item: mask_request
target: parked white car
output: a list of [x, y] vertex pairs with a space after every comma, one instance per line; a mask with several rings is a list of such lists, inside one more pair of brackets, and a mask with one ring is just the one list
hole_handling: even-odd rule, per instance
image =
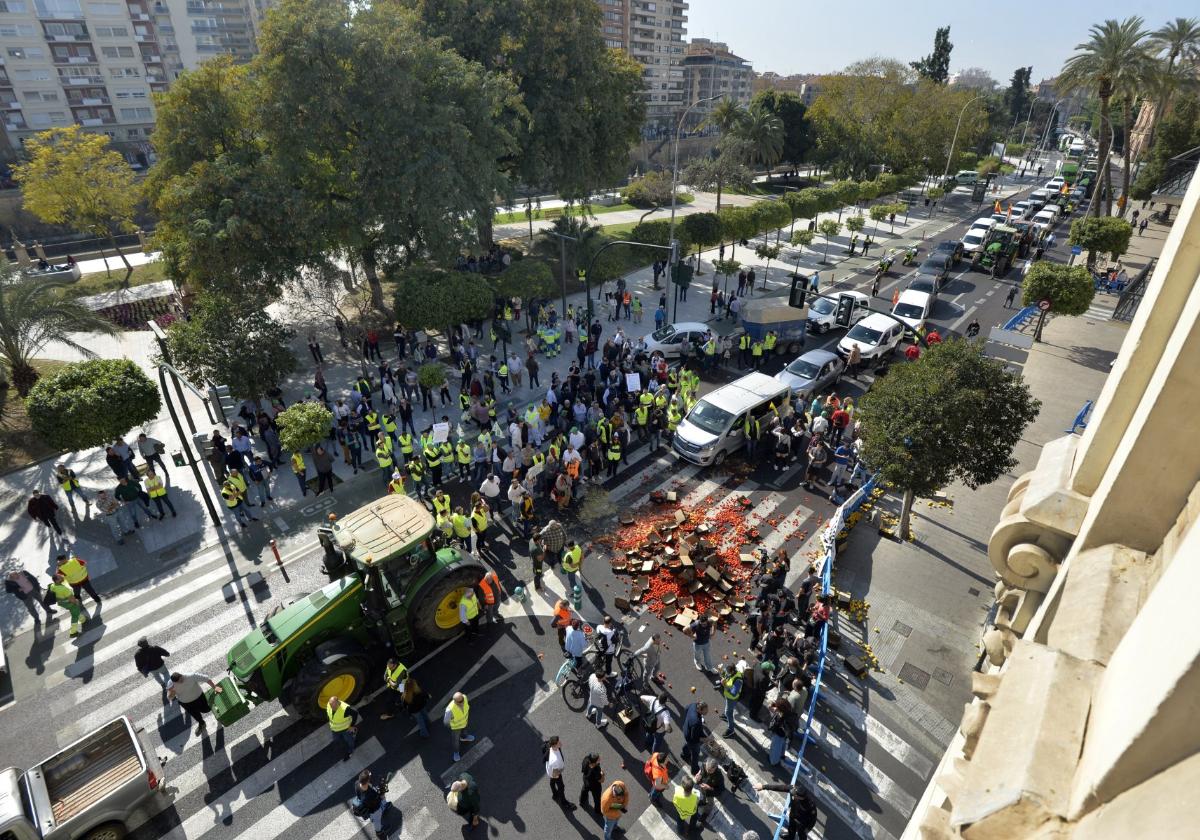
[[906, 324], [906, 334], [918, 334], [924, 326], [932, 310], [934, 299], [929, 293], [910, 289], [901, 293], [891, 313]]
[[904, 326], [894, 318], [882, 313], [873, 313], [856, 325], [842, 338], [837, 347], [837, 353], [844, 359], [848, 357], [852, 347], [857, 346], [863, 361], [881, 359], [894, 351], [901, 341], [904, 331]]

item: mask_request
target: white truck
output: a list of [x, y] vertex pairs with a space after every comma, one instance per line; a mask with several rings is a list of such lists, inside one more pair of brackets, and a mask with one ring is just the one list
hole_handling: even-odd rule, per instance
[[121, 717], [97, 729], [25, 772], [13, 767], [0, 771], [0, 837], [4, 840], [119, 840], [126, 835], [133, 816], [144, 809], [151, 815], [166, 806], [165, 801], [150, 803], [151, 798], [163, 799], [164, 776], [160, 762], [127, 718]]

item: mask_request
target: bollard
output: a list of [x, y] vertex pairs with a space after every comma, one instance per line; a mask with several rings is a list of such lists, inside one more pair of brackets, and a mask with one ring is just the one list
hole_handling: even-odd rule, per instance
[[512, 595], [513, 599], [518, 603], [524, 604], [528, 598], [527, 592], [523, 586], [519, 584], [513, 588]]
[[280, 553], [277, 546], [276, 540], [272, 539], [270, 542], [270, 546], [275, 559], [276, 563], [281, 566], [282, 565]]
[[581, 607], [583, 594], [580, 585], [576, 584], [573, 588], [571, 598], [573, 607], [577, 610]]

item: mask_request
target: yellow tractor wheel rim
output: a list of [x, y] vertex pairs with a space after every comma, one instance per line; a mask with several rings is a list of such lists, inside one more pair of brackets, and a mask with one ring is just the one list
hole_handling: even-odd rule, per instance
[[459, 604], [464, 588], [450, 590], [438, 605], [435, 614], [435, 623], [439, 629], [447, 630], [455, 627], [460, 623]]
[[357, 686], [357, 681], [354, 675], [346, 673], [334, 676], [323, 685], [319, 693], [318, 702], [321, 708], [325, 709], [331, 696], [335, 696], [344, 701], [351, 697]]

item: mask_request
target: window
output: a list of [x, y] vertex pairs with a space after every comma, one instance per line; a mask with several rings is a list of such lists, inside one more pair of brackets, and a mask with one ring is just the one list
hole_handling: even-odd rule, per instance
[[34, 26], [28, 25], [4, 25], [0, 27], [0, 37], [5, 37], [14, 38], [19, 37], [30, 38], [35, 36]]
[[115, 78], [130, 77], [128, 78], [140, 77], [141, 73], [138, 68], [110, 68], [110, 75]]
[[38, 16], [50, 18], [77, 18], [82, 17], [82, 10], [78, 0], [34, 0]]
[[25, 13], [27, 9], [26, 4], [23, 0], [0, 0], [0, 13]]
[[102, 2], [88, 2], [88, 11], [92, 14], [100, 16], [122, 16], [124, 9], [121, 4]]
[[101, 46], [101, 52], [107, 58], [134, 58], [134, 52], [133, 48], [128, 46], [121, 46], [117, 47], [111, 46]]
[[58, 101], [59, 97], [57, 92], [51, 91], [22, 91], [21, 96], [26, 102], [53, 102]]
[[82, 24], [76, 23], [46, 23], [44, 26], [45, 34], [52, 36], [85, 36], [87, 33], [86, 27]]
[[52, 124], [50, 113], [32, 113], [27, 115], [29, 126], [35, 128], [49, 128]]
[[141, 137], [141, 128], [131, 128], [127, 129], [126, 133], [128, 137]]
[[141, 88], [119, 88], [115, 90], [115, 97], [118, 99], [146, 99], [148, 95], [146, 90]]
[[49, 81], [51, 77], [49, 69], [37, 69], [23, 70], [20, 69], [11, 71], [13, 80], [22, 81]]
[[135, 120], [148, 121], [153, 120], [152, 109], [148, 107], [139, 107], [137, 108], [120, 108], [120, 115], [123, 120]]
[[97, 26], [95, 29], [95, 34], [100, 37], [128, 37], [129, 33], [128, 28], [124, 26]]
[[23, 59], [27, 57], [25, 49], [21, 48], [9, 48], [7, 51], [8, 56], [14, 58]]

